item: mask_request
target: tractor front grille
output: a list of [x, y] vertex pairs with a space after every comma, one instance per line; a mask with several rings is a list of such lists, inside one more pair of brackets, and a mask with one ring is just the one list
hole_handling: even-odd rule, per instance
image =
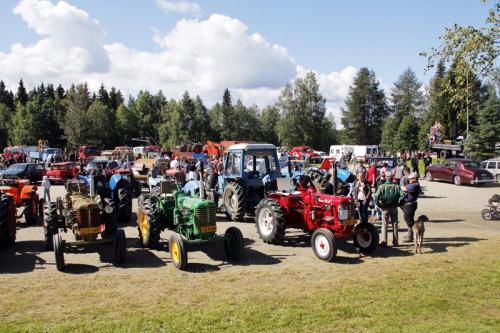
[[75, 211], [74, 216], [79, 228], [90, 227], [95, 227], [100, 225], [101, 223], [101, 218], [99, 208], [94, 208], [90, 209], [80, 209]]
[[196, 223], [198, 226], [202, 226], [215, 225], [216, 223], [216, 208], [214, 207], [209, 207], [207, 208], [197, 208], [195, 211], [195, 215]]

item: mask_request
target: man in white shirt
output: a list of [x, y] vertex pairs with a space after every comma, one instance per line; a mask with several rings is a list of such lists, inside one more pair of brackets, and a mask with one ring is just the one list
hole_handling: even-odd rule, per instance
[[44, 190], [44, 199], [46, 202], [50, 202], [50, 189], [51, 185], [50, 181], [47, 176], [43, 176], [42, 180], [42, 184], [41, 184]]
[[170, 162], [170, 168], [173, 169], [179, 169], [179, 159], [178, 157], [176, 158]]

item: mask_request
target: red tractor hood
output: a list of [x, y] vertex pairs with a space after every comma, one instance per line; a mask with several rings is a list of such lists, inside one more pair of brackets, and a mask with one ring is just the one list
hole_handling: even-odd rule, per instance
[[351, 203], [351, 199], [347, 197], [331, 195], [327, 194], [319, 193], [315, 193], [314, 195], [316, 200], [320, 203], [323, 204], [328, 204], [334, 206], [338, 206], [344, 204], [348, 205], [347, 204]]

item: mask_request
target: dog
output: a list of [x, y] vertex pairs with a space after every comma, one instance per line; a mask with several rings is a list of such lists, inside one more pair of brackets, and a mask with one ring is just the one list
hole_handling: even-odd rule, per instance
[[415, 223], [412, 227], [413, 234], [414, 238], [415, 248], [415, 253], [419, 253], [422, 254], [422, 250], [421, 249], [423, 242], [425, 227], [424, 222], [428, 221], [428, 217], [425, 215], [420, 215]]

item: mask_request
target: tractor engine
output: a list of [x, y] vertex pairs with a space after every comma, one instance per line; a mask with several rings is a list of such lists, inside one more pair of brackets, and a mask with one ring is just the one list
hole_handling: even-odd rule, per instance
[[79, 194], [72, 194], [69, 198], [69, 203], [71, 208], [71, 212], [67, 218], [68, 224], [71, 228], [77, 240], [83, 240], [88, 241], [95, 240], [99, 234], [104, 230], [104, 222], [101, 214], [101, 210], [98, 203], [91, 198], [87, 196]]
[[180, 192], [176, 192], [175, 195], [174, 224], [177, 232], [183, 235], [189, 240], [198, 239], [202, 239], [206, 240], [215, 237], [216, 227], [216, 206], [214, 202], [194, 197], [187, 196]]

